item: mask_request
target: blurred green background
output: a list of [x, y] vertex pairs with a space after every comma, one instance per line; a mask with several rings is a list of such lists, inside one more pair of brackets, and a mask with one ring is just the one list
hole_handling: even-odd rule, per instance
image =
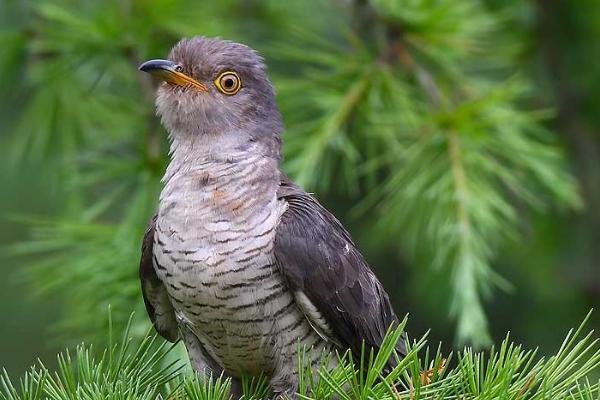
[[[0, 215], [1, 219], [0, 364], [16, 375], [40, 358], [51, 361], [57, 349], [82, 341], [105, 341], [109, 303], [115, 323], [122, 324], [135, 309], [135, 332], [142, 333], [148, 326], [138, 287], [137, 266], [142, 232], [156, 205], [168, 150], [166, 136], [153, 112], [154, 83], [136, 71], [137, 65], [146, 59], [164, 57], [180, 37], [196, 35], [220, 36], [249, 44], [265, 56], [286, 124], [284, 139], [286, 171], [342, 219], [384, 283], [399, 315], [410, 313], [409, 332], [416, 338], [430, 329], [433, 344], [442, 341], [445, 350], [466, 344], [485, 347], [511, 333], [513, 339], [530, 347], [557, 348], [567, 329], [578, 324], [590, 308], [600, 304], [600, 43], [600, 3], [596, 0], [323, 0], [286, 1], [230, 0], [219, 1], [133, 0], [91, 2], [71, 0], [0, 0]], [[600, 327], [600, 317], [593, 315], [592, 324]]]

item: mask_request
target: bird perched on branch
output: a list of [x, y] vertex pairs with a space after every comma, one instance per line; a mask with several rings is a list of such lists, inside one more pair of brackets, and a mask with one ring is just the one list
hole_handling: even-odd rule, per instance
[[[266, 374], [277, 398], [294, 398], [297, 390], [297, 352], [300, 347], [310, 348], [311, 361], [316, 364], [323, 353], [348, 349], [359, 355], [362, 345], [377, 352], [388, 328], [399, 323], [386, 293], [340, 222], [311, 196], [289, 180], [280, 168], [282, 121], [262, 57], [245, 45], [212, 38], [197, 37], [180, 41], [172, 50], [167, 60], [152, 60], [142, 64], [139, 69], [165, 81], [157, 88], [156, 107], [170, 138], [170, 161], [164, 177], [158, 210], [148, 226], [143, 240], [140, 275], [146, 308], [156, 330], [169, 341], [184, 340], [194, 370], [201, 373], [232, 376], [235, 395], [240, 395], [239, 377], [243, 375]], [[406, 354], [402, 339], [396, 348], [400, 357]]]

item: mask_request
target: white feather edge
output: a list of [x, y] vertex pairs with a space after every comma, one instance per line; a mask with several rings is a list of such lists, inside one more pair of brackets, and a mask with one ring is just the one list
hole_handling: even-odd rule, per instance
[[323, 339], [334, 344], [339, 347], [343, 347], [341, 343], [336, 338], [331, 328], [321, 313], [317, 308], [302, 291], [298, 290], [293, 293], [296, 303], [307, 319], [314, 331]]

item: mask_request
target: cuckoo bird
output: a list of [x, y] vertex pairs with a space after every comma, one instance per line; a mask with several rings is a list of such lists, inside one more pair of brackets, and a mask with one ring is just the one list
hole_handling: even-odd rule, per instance
[[[193, 368], [200, 373], [232, 377], [234, 391], [239, 392], [239, 378], [243, 375], [266, 374], [276, 398], [295, 398], [298, 384], [297, 351], [308, 348], [309, 361], [317, 365], [322, 354], [342, 350], [360, 354], [362, 346], [377, 352], [387, 329], [399, 323], [386, 292], [340, 222], [310, 195], [286, 177], [280, 166], [282, 121], [263, 59], [253, 50], [245, 45], [214, 38], [196, 37], [179, 41], [166, 60], [155, 59], [145, 62], [138, 68], [163, 80], [157, 91], [156, 108], [170, 139], [170, 161], [165, 173], [157, 212], [151, 220], [143, 238], [140, 275], [145, 304], [156, 331], [169, 341], [183, 340]], [[399, 357], [406, 355], [404, 338], [396, 345]], [[394, 366], [395, 357], [387, 363]]]

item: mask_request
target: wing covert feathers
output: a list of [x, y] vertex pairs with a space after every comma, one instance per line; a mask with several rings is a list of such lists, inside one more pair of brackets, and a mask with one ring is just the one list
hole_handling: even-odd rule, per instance
[[[275, 239], [275, 254], [276, 262], [294, 292], [301, 291], [310, 301], [326, 321], [328, 326], [342, 342], [356, 354], [360, 354], [363, 339], [367, 348], [378, 350], [388, 329], [399, 323], [384, 289], [354, 244], [348, 233], [336, 218], [317, 202], [314, 198], [286, 179], [282, 183], [278, 196], [289, 204], [282, 217]], [[397, 351], [402, 358], [406, 353], [404, 335], [397, 345]]]

